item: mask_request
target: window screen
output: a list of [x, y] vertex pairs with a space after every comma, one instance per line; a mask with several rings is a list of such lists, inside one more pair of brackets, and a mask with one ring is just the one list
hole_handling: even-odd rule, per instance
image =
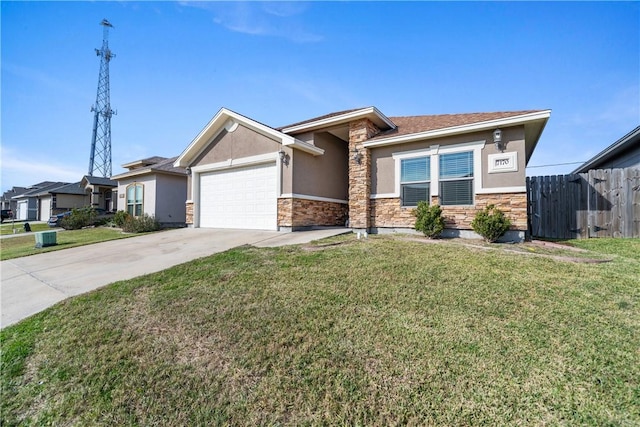
[[427, 155], [426, 157], [421, 157], [401, 160], [401, 175], [400, 179], [401, 189], [401, 202], [402, 206], [417, 206], [419, 201], [429, 201], [430, 197], [430, 159]]
[[439, 159], [440, 173], [440, 201], [441, 205], [472, 205], [474, 200], [473, 193], [473, 152], [461, 152], [463, 153], [441, 154]]

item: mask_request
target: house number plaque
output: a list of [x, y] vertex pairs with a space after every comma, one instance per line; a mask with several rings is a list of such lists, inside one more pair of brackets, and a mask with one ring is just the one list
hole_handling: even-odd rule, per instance
[[514, 172], [518, 171], [517, 152], [506, 152], [508, 153], [490, 154], [488, 157], [488, 172], [491, 173]]

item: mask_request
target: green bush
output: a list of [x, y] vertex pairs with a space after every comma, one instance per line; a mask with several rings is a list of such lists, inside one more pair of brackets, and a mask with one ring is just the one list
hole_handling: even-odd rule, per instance
[[413, 212], [416, 217], [415, 229], [422, 232], [426, 237], [435, 238], [439, 236], [444, 229], [445, 225], [444, 218], [442, 215], [442, 208], [438, 205], [434, 205], [430, 206], [426, 201], [419, 201], [417, 207]]
[[485, 209], [477, 213], [471, 224], [473, 230], [484, 238], [487, 242], [494, 242], [504, 235], [511, 225], [510, 221], [501, 210], [492, 205], [488, 205]]
[[133, 233], [137, 233], [157, 231], [160, 229], [160, 225], [158, 221], [154, 217], [147, 214], [142, 214], [144, 215], [138, 217], [128, 216], [124, 222], [122, 229], [123, 231]]
[[130, 218], [130, 214], [128, 212], [124, 211], [117, 211], [114, 216], [113, 221], [113, 222], [117, 227], [122, 228], [127, 220]]
[[74, 230], [83, 228], [93, 224], [97, 216], [97, 213], [93, 207], [89, 206], [81, 208], [76, 208], [72, 209], [71, 214], [65, 217], [60, 221], [60, 225], [67, 230]]

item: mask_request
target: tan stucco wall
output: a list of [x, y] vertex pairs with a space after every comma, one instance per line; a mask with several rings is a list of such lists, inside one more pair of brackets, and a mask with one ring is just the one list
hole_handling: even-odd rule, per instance
[[83, 207], [89, 205], [89, 199], [88, 195], [80, 195], [60, 194], [56, 194], [56, 209], [62, 208], [67, 210], [71, 210], [73, 208], [78, 208]]
[[524, 127], [521, 126], [502, 129], [502, 139], [507, 142], [505, 153], [513, 152], [517, 152], [518, 168], [518, 172], [488, 173], [488, 155], [500, 153], [495, 147], [492, 135], [488, 136], [487, 143], [482, 151], [482, 168], [483, 174], [482, 178], [483, 188], [492, 188], [522, 186], [526, 186], [526, 165]]
[[275, 152], [279, 151], [281, 144], [241, 125], [238, 125], [237, 129], [232, 132], [228, 132], [224, 129], [196, 158], [190, 165], [192, 167], [225, 161], [231, 159], [235, 159], [263, 154]]
[[483, 188], [491, 188], [521, 186], [526, 186], [524, 126], [503, 128], [503, 140], [508, 142], [506, 152], [516, 151], [518, 158], [518, 172], [488, 173], [488, 155], [498, 153], [493, 143], [493, 131], [488, 131], [427, 140], [376, 148], [371, 149], [372, 163], [371, 169], [372, 181], [371, 194], [395, 193], [395, 162], [391, 154], [431, 148], [432, 145], [448, 146], [478, 141], [487, 141], [482, 151], [482, 178]]
[[[315, 133], [313, 141], [314, 145], [325, 150], [324, 155], [315, 156], [296, 150], [293, 154], [293, 172], [292, 193], [307, 195], [343, 200], [347, 200], [348, 196], [348, 147], [346, 142], [326, 132]], [[286, 193], [286, 181], [284, 181], [283, 192]]]
[[118, 183], [118, 193], [117, 210], [127, 211], [127, 205], [126, 192], [127, 186], [133, 183], [139, 183], [143, 184], [143, 212], [149, 215], [155, 216], [156, 196], [156, 178], [154, 173], [150, 175], [140, 176], [134, 178], [119, 180]]

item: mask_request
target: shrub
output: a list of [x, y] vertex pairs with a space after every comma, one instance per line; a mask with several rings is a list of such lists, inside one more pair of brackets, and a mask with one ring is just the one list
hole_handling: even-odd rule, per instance
[[76, 208], [72, 209], [71, 214], [65, 217], [60, 221], [60, 225], [67, 230], [71, 230], [80, 229], [87, 226], [92, 225], [95, 220], [97, 213], [93, 207], [88, 206], [81, 208]]
[[487, 241], [492, 243], [496, 241], [505, 234], [511, 225], [510, 221], [501, 210], [492, 205], [487, 205], [485, 209], [477, 213], [471, 224], [474, 231], [480, 235]]
[[416, 217], [415, 229], [422, 232], [426, 237], [433, 238], [438, 237], [444, 229], [445, 225], [441, 207], [438, 205], [430, 205], [425, 201], [419, 201], [417, 207], [413, 212]]
[[154, 217], [147, 214], [142, 214], [144, 215], [136, 217], [128, 216], [126, 219], [122, 227], [123, 231], [127, 232], [136, 233], [148, 232], [157, 231], [160, 229], [160, 225], [158, 221]]
[[113, 221], [113, 222], [117, 227], [122, 228], [127, 220], [130, 218], [130, 214], [128, 212], [124, 211], [117, 211], [114, 216]]

